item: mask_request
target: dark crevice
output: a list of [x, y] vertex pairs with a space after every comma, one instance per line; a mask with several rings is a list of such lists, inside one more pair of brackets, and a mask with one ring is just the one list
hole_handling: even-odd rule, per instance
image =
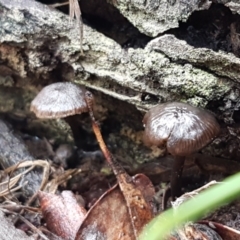
[[[88, 25], [112, 39], [118, 43], [124, 48], [130, 48], [128, 47], [137, 48], [143, 48], [152, 38], [149, 37], [139, 32], [139, 30], [135, 27], [123, 16], [121, 14], [114, 6], [110, 4], [105, 0], [83, 0], [79, 1], [82, 14], [83, 22]], [[66, 2], [65, 0], [37, 0], [40, 2], [46, 4], [53, 4], [57, 3]], [[61, 11], [66, 14], [70, 13], [68, 5], [57, 8]]]
[[[170, 63], [173, 63], [181, 65], [189, 64], [189, 63], [193, 65], [193, 66], [197, 66], [197, 68], [204, 71], [212, 74], [216, 76], [217, 75], [216, 72], [213, 71], [206, 67], [204, 63], [197, 63], [189, 62], [188, 60], [180, 59], [175, 59], [167, 54], [165, 52], [158, 49], [156, 50], [155, 51], [155, 52], [160, 53], [165, 56], [169, 59]], [[218, 76], [221, 77], [223, 76]]]
[[[180, 22], [178, 28], [169, 30], [159, 35], [160, 36], [164, 34], [173, 34], [178, 38], [186, 41], [191, 45], [199, 48], [203, 47], [211, 49], [215, 51], [222, 50], [226, 52], [233, 52], [236, 56], [240, 56], [240, 16], [231, 12], [230, 9], [221, 4], [213, 3], [208, 10], [197, 11], [192, 14], [186, 22]], [[135, 27], [112, 5], [105, 0], [101, 0], [97, 1], [93, 0], [82, 0], [80, 3], [81, 10], [84, 23], [90, 26], [118, 43], [124, 48], [144, 48], [148, 42], [154, 39], [139, 32], [139, 30]], [[63, 2], [66, 0], [38, 0], [45, 4], [51, 4]], [[57, 8], [66, 14], [70, 11], [67, 5]]]
[[232, 14], [229, 8], [225, 7], [224, 5], [218, 4], [213, 3], [209, 9], [201, 11], [195, 12], [190, 16], [186, 23], [180, 23], [178, 28], [167, 31], [166, 33], [175, 35], [178, 39], [185, 40], [189, 44], [195, 47], [201, 48], [202, 47], [211, 49], [215, 51], [221, 50], [227, 52], [233, 52], [238, 57], [240, 53], [240, 39], [239, 35], [240, 31], [240, 16]]

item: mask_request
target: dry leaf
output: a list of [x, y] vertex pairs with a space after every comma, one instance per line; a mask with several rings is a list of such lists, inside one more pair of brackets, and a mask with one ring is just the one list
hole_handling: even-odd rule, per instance
[[[114, 239], [118, 240], [136, 240], [134, 232], [135, 231], [133, 222], [141, 222], [145, 217], [145, 213], [143, 208], [143, 216], [139, 215], [139, 211], [140, 210], [136, 209], [136, 214], [133, 219], [131, 213], [130, 215], [129, 207], [119, 185], [115, 185], [115, 186], [106, 192], [93, 206], [89, 211], [78, 232], [75, 240], [99, 239], [110, 240]], [[135, 186], [135, 189], [139, 191], [143, 191], [145, 199], [147, 199], [147, 203], [151, 204], [153, 197], [154, 193], [154, 188], [150, 180], [143, 174], [139, 174], [132, 178], [132, 182]], [[140, 221], [136, 221], [138, 217], [142, 219]], [[132, 189], [130, 189], [130, 196], [132, 192]], [[132, 207], [131, 211], [136, 208]]]
[[187, 223], [189, 224], [185, 224], [182, 228], [177, 230], [176, 233], [169, 237], [171, 238], [167, 240], [175, 240], [173, 239], [180, 240], [223, 240], [215, 230], [215, 229], [212, 228], [206, 225], [197, 223]]
[[42, 213], [47, 224], [48, 229], [52, 232], [61, 237], [65, 239], [74, 239], [78, 230], [78, 229], [82, 222], [85, 217], [86, 211], [83, 207], [79, 206], [76, 199], [71, 191], [63, 191], [60, 195], [56, 195], [51, 193], [41, 192], [38, 194], [41, 207]]
[[71, 20], [75, 18], [73, 17], [76, 17], [79, 28], [80, 34], [80, 46], [81, 54], [84, 55], [82, 46], [83, 38], [83, 26], [81, 12], [78, 0], [69, 0], [69, 4], [70, 14], [69, 12], [70, 18]]
[[125, 200], [120, 190], [118, 185], [116, 185], [106, 192], [93, 206], [89, 211], [78, 232], [75, 240], [85, 240], [90, 239], [107, 240], [105, 239], [114, 240], [128, 240], [133, 239], [134, 235], [130, 217], [128, 211]]
[[239, 240], [240, 238], [240, 231], [234, 229], [225, 225], [218, 223], [205, 220], [206, 221], [200, 221], [201, 224], [204, 224], [212, 228], [220, 235], [223, 240]]

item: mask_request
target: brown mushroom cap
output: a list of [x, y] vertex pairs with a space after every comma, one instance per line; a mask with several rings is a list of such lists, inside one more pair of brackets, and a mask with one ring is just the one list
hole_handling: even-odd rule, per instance
[[145, 129], [143, 139], [144, 143], [149, 146], [156, 145], [154, 146], [159, 146], [166, 144], [169, 153], [175, 156], [186, 156], [192, 153], [196, 152], [205, 146], [209, 143], [218, 135], [220, 131], [220, 127], [213, 115], [207, 111], [199, 108], [194, 107], [188, 104], [177, 102], [173, 102], [171, 103], [166, 103], [158, 105], [149, 110], [145, 115], [143, 121], [145, 125]]
[[54, 83], [47, 86], [42, 89], [35, 98], [31, 104], [30, 110], [34, 112], [38, 118], [46, 118], [50, 119], [57, 118], [62, 118], [73, 115], [88, 111], [87, 105], [85, 101], [85, 89], [73, 83], [69, 82], [61, 82], [57, 83]]

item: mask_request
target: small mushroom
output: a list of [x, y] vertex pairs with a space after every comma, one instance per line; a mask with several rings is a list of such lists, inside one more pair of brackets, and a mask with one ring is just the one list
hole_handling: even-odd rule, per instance
[[205, 110], [197, 108], [185, 103], [175, 102], [170, 103], [166, 103], [155, 106], [146, 113], [143, 119], [143, 122], [145, 126], [143, 141], [147, 146], [161, 146], [166, 145], [167, 150], [174, 158], [174, 162], [171, 177], [171, 189], [172, 201], [181, 194], [181, 178], [185, 157], [200, 150], [212, 141], [220, 132], [220, 127], [215, 118], [212, 114]]
[[42, 89], [34, 99], [31, 104], [30, 110], [34, 112], [38, 118], [46, 118], [50, 119], [57, 118], [63, 118], [71, 115], [80, 114], [83, 112], [88, 112], [87, 104], [86, 104], [84, 96], [85, 96], [85, 89], [70, 82], [57, 82], [59, 83], [54, 83], [47, 86]]
[[59, 83], [54, 83], [47, 86], [42, 89], [34, 99], [31, 103], [30, 110], [34, 112], [38, 118], [53, 119], [60, 118], [64, 118], [70, 126], [72, 130], [76, 145], [82, 148], [79, 133], [79, 129], [76, 118], [75, 119], [74, 115], [83, 113], [88, 112], [88, 108], [85, 99], [85, 92], [86, 92], [85, 88], [79, 86], [73, 83], [69, 82], [57, 82]]

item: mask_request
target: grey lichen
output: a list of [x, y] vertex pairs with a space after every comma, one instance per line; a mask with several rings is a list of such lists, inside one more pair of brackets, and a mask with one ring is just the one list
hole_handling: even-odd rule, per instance
[[236, 14], [240, 14], [240, 4], [238, 0], [229, 0], [231, 1], [218, 0], [223, 3], [224, 3], [227, 8], [228, 6], [230, 10], [235, 14], [238, 13]]
[[180, 21], [186, 21], [191, 14], [195, 11], [203, 10], [210, 8], [211, 2], [207, 0], [202, 1], [198, 0], [190, 1], [177, 1], [157, 0], [159, 1], [149, 0], [145, 1], [141, 0], [135, 0], [131, 1], [119, 0], [116, 1], [112, 0], [112, 4], [119, 9], [122, 15], [123, 15], [136, 27], [143, 33], [149, 36], [154, 37], [163, 32], [172, 28], [178, 27]]
[[[13, 19], [18, 10], [21, 16], [11, 23], [17, 28], [19, 24], [23, 26], [17, 30], [18, 34], [17, 38], [12, 41], [23, 42], [28, 41], [28, 47], [24, 53], [19, 50], [11, 46], [13, 55], [4, 55], [6, 61], [8, 61], [13, 69], [19, 71], [23, 78], [27, 73], [35, 75], [37, 79], [49, 79], [52, 71], [58, 67], [59, 61], [66, 63], [74, 69], [75, 73], [75, 77], [74, 81], [134, 105], [139, 109], [145, 111], [158, 102], [169, 101], [192, 98], [196, 95], [210, 101], [225, 95], [231, 86], [224, 78], [221, 79], [215, 75], [191, 65], [191, 61], [185, 65], [175, 62], [171, 62], [171, 58], [164, 52], [159, 52], [150, 47], [151, 43], [144, 49], [124, 49], [114, 41], [108, 38], [102, 34], [87, 26], [84, 26], [84, 35], [83, 48], [86, 54], [83, 59], [80, 55], [80, 50], [78, 34], [69, 24], [68, 18], [60, 13], [33, 1], [27, 0], [29, 14], [21, 15], [21, 10], [23, 7], [19, 1], [16, 5], [3, 1], [7, 6], [11, 6], [11, 9], [3, 8], [4, 15], [0, 20], [4, 25], [5, 32], [11, 32], [12, 28], [6, 23], [11, 15]], [[141, 94], [157, 97], [148, 101], [142, 101]], [[1, 41], [7, 42], [3, 35]], [[194, 7], [199, 2], [194, 2]], [[7, 53], [3, 48], [2, 52]], [[47, 19], [48, 14], [51, 18]], [[45, 46], [44, 50], [40, 47]], [[167, 4], [162, 1], [161, 4]], [[191, 48], [187, 44], [187, 48]]]
[[166, 35], [160, 37], [155, 39], [148, 44], [147, 49], [162, 53], [167, 56], [175, 62], [182, 61], [190, 63], [193, 65], [206, 68], [220, 76], [226, 77], [234, 80], [240, 82], [240, 59], [232, 54], [231, 53], [227, 53], [220, 51], [217, 52], [210, 49], [204, 48], [198, 48], [191, 46], [185, 41], [177, 39], [175, 36], [166, 34]]
[[[166, 101], [175, 99], [182, 98], [184, 95], [186, 99], [194, 97], [195, 95], [206, 99], [207, 100], [216, 100], [228, 92], [231, 87], [231, 83], [227, 82], [225, 78], [220, 78], [208, 72], [204, 71], [189, 64], [184, 65], [175, 63], [171, 63], [167, 57], [161, 53], [155, 51], [151, 51], [148, 47], [144, 49], [130, 49], [127, 51], [122, 50], [122, 54], [118, 54], [118, 64], [114, 64], [110, 62], [104, 66], [104, 58], [98, 58], [98, 63], [94, 62], [87, 64], [83, 63], [84, 69], [89, 73], [98, 77], [93, 79], [88, 79], [88, 85], [91, 89], [91, 85], [95, 87], [99, 86], [98, 90], [105, 89], [109, 91], [109, 94], [115, 92], [114, 84], [133, 90], [133, 95], [129, 95], [128, 99], [125, 93], [125, 100], [136, 105], [140, 108], [145, 109], [144, 102], [137, 98], [139, 93], [144, 92], [158, 96], [161, 101]], [[102, 85], [101, 79], [105, 78], [111, 79], [111, 85]], [[119, 94], [115, 96], [120, 99], [122, 94]], [[112, 55], [110, 51], [108, 55]], [[120, 60], [124, 58], [124, 62]], [[80, 82], [84, 84], [84, 82], [80, 80]]]

